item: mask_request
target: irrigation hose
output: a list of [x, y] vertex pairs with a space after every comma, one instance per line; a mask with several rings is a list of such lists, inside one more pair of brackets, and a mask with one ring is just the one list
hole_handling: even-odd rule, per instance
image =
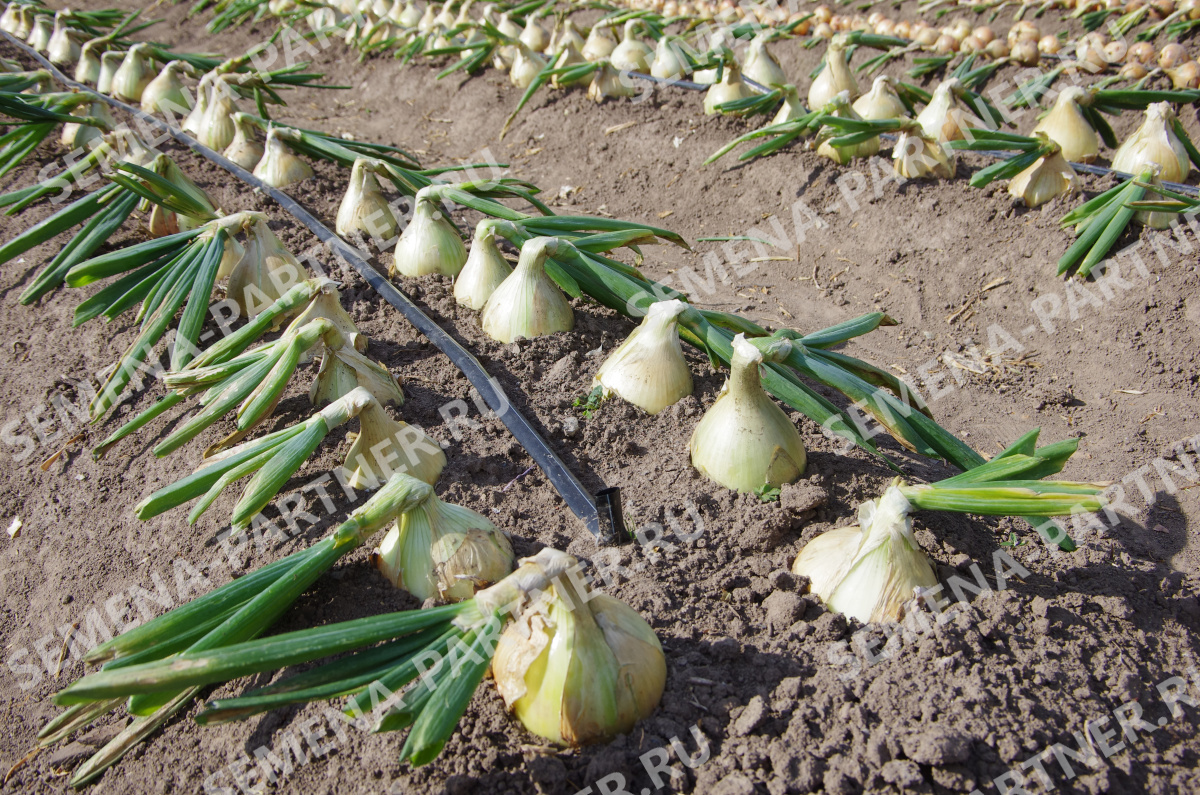
[[363, 258], [349, 245], [291, 197], [259, 180], [250, 173], [176, 128], [137, 108], [102, 94], [69, 78], [33, 49], [4, 31], [0, 35], [34, 59], [59, 82], [78, 91], [86, 92], [156, 128], [272, 199], [309, 230], [338, 257], [352, 266], [380, 296], [396, 309], [460, 369], [485, 402], [533, 459], [573, 512], [584, 524], [600, 546], [619, 544], [629, 539], [620, 506], [619, 487], [606, 487], [593, 497], [531, 424], [514, 406], [497, 382], [492, 379], [477, 359], [431, 319], [407, 296]]

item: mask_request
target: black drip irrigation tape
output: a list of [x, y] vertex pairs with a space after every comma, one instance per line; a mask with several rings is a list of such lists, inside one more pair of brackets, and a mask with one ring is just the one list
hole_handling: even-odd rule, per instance
[[168, 134], [177, 141], [271, 198], [307, 228], [336, 255], [353, 267], [377, 293], [396, 309], [462, 371], [486, 403], [535, 461], [573, 512], [585, 525], [600, 546], [619, 544], [630, 538], [620, 508], [619, 487], [605, 487], [593, 497], [528, 421], [511, 403], [498, 383], [492, 379], [477, 359], [431, 319], [407, 296], [381, 274], [354, 249], [287, 194], [263, 183], [249, 172], [177, 129], [135, 107], [102, 94], [67, 77], [39, 53], [6, 32], [0, 31], [0, 35], [40, 63], [56, 80], [74, 89], [91, 94]]

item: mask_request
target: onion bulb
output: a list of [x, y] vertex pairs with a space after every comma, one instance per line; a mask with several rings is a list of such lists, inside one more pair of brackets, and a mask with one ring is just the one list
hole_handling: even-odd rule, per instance
[[602, 102], [608, 98], [632, 97], [637, 94], [636, 88], [628, 81], [622, 79], [622, 74], [605, 60], [592, 74], [592, 78], [587, 93], [589, 98], [598, 103]]
[[1183, 182], [1190, 172], [1191, 164], [1186, 147], [1176, 134], [1173, 125], [1177, 117], [1168, 102], [1150, 104], [1145, 111], [1145, 119], [1142, 124], [1117, 150], [1112, 159], [1112, 166], [1114, 170], [1136, 175], [1153, 164], [1162, 168], [1158, 175], [1160, 179], [1172, 182]]
[[574, 325], [573, 310], [564, 295], [545, 271], [545, 260], [556, 252], [560, 244], [556, 237], [537, 237], [526, 241], [522, 246], [517, 267], [495, 290], [483, 308], [480, 320], [483, 331], [491, 338], [506, 344], [518, 338], [532, 338], [571, 330]]
[[586, 40], [572, 20], [568, 19], [560, 19], [552, 36], [551, 52], [558, 54], [572, 44], [582, 53]]
[[101, 59], [104, 49], [108, 43], [105, 39], [93, 39], [83, 44], [74, 73], [74, 79], [78, 82], [93, 85], [97, 84], [101, 71]]
[[81, 39], [85, 34], [81, 31], [68, 27], [66, 14], [60, 11], [55, 16], [54, 28], [47, 47], [47, 56], [51, 63], [61, 67], [74, 65], [79, 59], [81, 52]]
[[[765, 484], [777, 487], [798, 480], [806, 465], [806, 453], [798, 431], [785, 414], [762, 389], [759, 371], [765, 355], [741, 334], [733, 339], [729, 377], [713, 405], [706, 412], [692, 434], [689, 446], [692, 464], [699, 472], [722, 486], [742, 492], [754, 491]], [[765, 358], [771, 361], [781, 360], [792, 350], [789, 341], [782, 340], [773, 344]]]
[[519, 41], [525, 44], [531, 50], [536, 53], [541, 53], [547, 51], [550, 41], [549, 36], [532, 15], [527, 20], [524, 28], [519, 37]]
[[256, 140], [254, 131], [256, 127], [250, 120], [248, 114], [238, 112], [233, 115], [235, 134], [233, 140], [223, 153], [225, 157], [246, 170], [253, 170], [261, 159], [264, 152], [264, 146]]
[[241, 317], [254, 318], [294, 285], [302, 281], [305, 275], [304, 268], [270, 229], [265, 216], [259, 213], [251, 213], [243, 226], [249, 238], [241, 259], [233, 266], [226, 291], [228, 298], [236, 302], [241, 312]]
[[935, 588], [937, 581], [928, 559], [912, 533], [911, 505], [894, 483], [880, 498], [861, 504], [858, 511], [859, 525], [828, 531], [807, 544], [801, 551], [793, 566], [794, 574], [809, 577], [812, 592], [820, 596], [830, 610], [865, 622], [898, 621], [902, 616], [903, 604], [914, 597], [916, 589]]
[[1057, 147], [1054, 152], [1042, 156], [1029, 167], [1017, 174], [1010, 182], [1008, 189], [1009, 194], [1016, 198], [1021, 199], [1027, 207], [1034, 208], [1062, 195], [1080, 189], [1080, 179]]
[[632, 71], [642, 73], [648, 73], [650, 68], [650, 61], [654, 54], [652, 49], [636, 35], [635, 29], [639, 22], [635, 19], [630, 19], [625, 24], [622, 40], [612, 51], [609, 59], [615, 69], [622, 71]]
[[683, 55], [681, 48], [681, 40], [677, 37], [665, 35], [658, 42], [650, 69], [650, 75], [663, 80], [679, 80], [688, 74], [687, 62]]
[[746, 77], [762, 86], [770, 88], [787, 84], [787, 76], [777, 60], [766, 46], [772, 34], [764, 32], [756, 35], [749, 45], [743, 72]]
[[640, 325], [609, 355], [596, 374], [593, 384], [602, 388], [604, 398], [615, 394], [649, 414], [656, 414], [693, 392], [692, 374], [683, 355], [678, 334], [678, 318], [689, 306], [676, 298], [651, 304]]
[[[714, 84], [707, 89], [703, 105], [705, 113], [711, 115], [719, 112], [717, 106], [721, 104], [755, 96], [757, 95], [742, 79], [741, 72], [736, 62], [731, 57], [724, 66], [724, 74], [720, 82]], [[735, 112], [729, 115], [742, 115]]]
[[399, 472], [434, 485], [446, 463], [446, 457], [439, 444], [417, 427], [401, 421], [394, 420], [376, 400], [371, 400], [367, 408], [359, 414], [360, 432], [351, 445], [345, 460], [345, 468], [351, 472], [346, 482], [353, 489], [374, 489], [391, 478], [394, 473]]
[[909, 179], [931, 178], [938, 179], [953, 179], [956, 166], [952, 150], [948, 150], [936, 140], [928, 136], [918, 127], [914, 128], [900, 131], [893, 149], [893, 164], [895, 172], [900, 176]]
[[631, 730], [638, 720], [649, 717], [661, 699], [667, 675], [665, 657], [655, 633], [635, 610], [610, 596], [590, 590], [580, 577], [569, 575], [579, 567], [575, 558], [547, 547], [534, 558], [522, 559], [520, 568], [511, 577], [476, 597], [478, 602], [508, 604], [521, 595], [508, 584], [512, 579], [537, 582], [527, 595], [532, 598], [500, 636], [492, 664], [494, 679], [504, 702], [528, 730], [555, 743], [569, 747], [604, 741]]
[[495, 238], [497, 221], [483, 218], [476, 226], [469, 255], [464, 266], [455, 279], [453, 293], [457, 304], [473, 310], [481, 310], [498, 287], [512, 272], [512, 268], [498, 247]]
[[[828, 140], [841, 134], [827, 126], [818, 131], [819, 144], [816, 151], [818, 155], [825, 157], [840, 165], [847, 165], [853, 158], [870, 157], [878, 153], [880, 149], [880, 140], [877, 135], [857, 144], [842, 146], [835, 146]], [[862, 120], [850, 104], [848, 92], [840, 92], [825, 108], [824, 112], [837, 117], [855, 120]]]
[[[207, 216], [195, 217], [176, 213], [158, 204], [153, 204], [148, 226], [153, 237], [159, 237], [195, 229], [216, 217], [216, 209], [208, 195], [183, 172], [172, 159], [163, 153], [154, 158], [151, 168], [156, 174], [174, 185], [176, 189], [207, 210]], [[232, 238], [226, 242], [226, 248], [231, 248]]]
[[101, 94], [111, 95], [114, 78], [125, 57], [125, 52], [109, 51], [102, 54], [100, 60], [101, 64], [99, 74], [96, 80], [96, 90]]
[[190, 111], [193, 105], [179, 74], [185, 69], [184, 61], [172, 60], [165, 65], [158, 75], [147, 84], [141, 95], [141, 106], [144, 111], [152, 113], [157, 112], [180, 113]]
[[1089, 95], [1085, 89], [1075, 86], [1069, 86], [1060, 93], [1051, 109], [1033, 130], [1034, 134], [1042, 132], [1061, 147], [1063, 155], [1069, 162], [1090, 163], [1096, 159], [1099, 151], [1099, 136], [1086, 119], [1080, 108], [1080, 102]]
[[781, 87], [782, 91], [782, 104], [770, 124], [778, 124], [793, 120], [807, 113], [798, 95], [795, 85], [788, 84]]
[[111, 95], [115, 98], [126, 102], [135, 103], [140, 102], [143, 91], [155, 77], [147, 53], [151, 46], [142, 42], [134, 45], [126, 54], [124, 59], [112, 78]]
[[958, 78], [949, 78], [937, 86], [928, 104], [915, 119], [927, 136], [941, 143], [952, 140], [960, 140], [964, 138], [963, 128], [981, 126], [982, 122], [964, 107], [959, 97], [964, 89]]
[[[67, 123], [63, 125], [60, 142], [70, 150], [85, 148], [91, 140], [101, 138], [105, 131], [93, 126], [74, 123]], [[117, 123], [106, 102], [96, 99], [71, 111], [72, 116], [91, 116], [107, 122], [107, 130], [116, 129]]]
[[882, 75], [874, 79], [872, 89], [853, 102], [853, 109], [862, 119], [870, 121], [894, 119], [903, 117], [908, 114], [908, 110], [896, 92], [894, 86], [894, 79], [886, 75]]
[[[313, 170], [306, 162], [293, 153], [281, 137], [281, 128], [271, 127], [267, 133], [263, 156], [253, 170], [253, 175], [272, 187], [281, 189], [292, 185], [313, 176]], [[227, 144], [232, 142], [232, 133]]]
[[[566, 67], [582, 65], [588, 63], [574, 42], [568, 41], [564, 48], [557, 53], [555, 63], [555, 69], [562, 69]], [[565, 88], [590, 82], [590, 75], [586, 74], [572, 79], [564, 79], [562, 75], [556, 74], [551, 77], [551, 85], [556, 88]]]
[[53, 33], [53, 17], [43, 14], [37, 14], [33, 26], [26, 40], [29, 45], [39, 53], [45, 53], [48, 49]]
[[510, 72], [510, 82], [519, 89], [526, 89], [531, 85], [541, 71], [546, 65], [546, 61], [531, 48], [523, 42], [519, 41], [515, 46], [516, 50]]
[[182, 123], [181, 128], [197, 137], [207, 113], [212, 84], [216, 76], [210, 72], [202, 76], [197, 86], [195, 103], [191, 111]]
[[598, 25], [591, 28], [581, 52], [587, 60], [593, 62], [608, 59], [618, 44], [612, 36], [611, 29], [607, 26]]
[[860, 94], [856, 80], [847, 62], [845, 52], [847, 41], [844, 35], [840, 34], [831, 39], [825, 54], [825, 66], [814, 81], [808, 94], [808, 107], [813, 108], [821, 108], [830, 102], [835, 96], [843, 91], [848, 91], [850, 100], [855, 100]]
[[399, 230], [397, 221], [375, 175], [375, 169], [379, 167], [379, 162], [369, 158], [358, 157], [354, 162], [349, 183], [336, 216], [336, 230], [339, 235], [346, 237], [356, 233], [365, 235], [378, 244], [380, 248], [386, 248], [388, 242], [395, 238]]
[[455, 227], [445, 218], [436, 202], [429, 198], [428, 188], [424, 188], [416, 194], [412, 218], [402, 233], [393, 253], [393, 264], [388, 276], [398, 273], [407, 277], [416, 277], [434, 274], [440, 274], [453, 277], [461, 271], [467, 259], [467, 251]]
[[392, 584], [409, 592], [421, 600], [436, 598], [446, 601], [459, 601], [472, 597], [477, 589], [499, 581], [513, 571], [514, 557], [509, 538], [487, 518], [467, 508], [444, 502], [431, 492], [426, 500], [399, 516], [371, 558], [372, 562]]

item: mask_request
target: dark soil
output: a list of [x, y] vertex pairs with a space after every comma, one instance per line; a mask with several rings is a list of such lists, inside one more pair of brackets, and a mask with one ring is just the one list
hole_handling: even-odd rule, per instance
[[[621, 486], [630, 522], [646, 543], [601, 551], [499, 421], [480, 416], [465, 378], [352, 271], [324, 256], [321, 263], [343, 283], [343, 303], [371, 341], [369, 353], [405, 378], [402, 416], [449, 445], [439, 494], [487, 514], [511, 534], [519, 556], [554, 545], [594, 564], [610, 592], [640, 610], [661, 638], [670, 668], [667, 689], [657, 713], [611, 744], [567, 751], [548, 747], [509, 717], [491, 686], [482, 687], [440, 759], [418, 770], [396, 762], [401, 737], [343, 729], [322, 704], [283, 710], [242, 723], [208, 728], [177, 718], [105, 775], [94, 791], [142, 793], [233, 787], [237, 760], [311, 732], [323, 751], [270, 785], [278, 792], [544, 793], [669, 791], [739, 795], [793, 792], [1001, 792], [1038, 773], [1027, 761], [1041, 755], [1052, 786], [1070, 792], [1173, 793], [1200, 790], [1195, 707], [1170, 712], [1157, 685], [1174, 676], [1196, 677], [1197, 497], [1182, 466], [1194, 466], [1197, 451], [1176, 454], [1176, 443], [1197, 436], [1198, 266], [1193, 232], [1170, 248], [1141, 232], [1146, 276], [1127, 265], [1123, 283], [1065, 285], [1053, 266], [1072, 239], [1057, 223], [1079, 196], [1031, 212], [1014, 204], [1002, 187], [974, 190], [963, 177], [987, 161], [964, 156], [954, 182], [895, 184], [886, 160], [844, 169], [796, 148], [766, 160], [701, 167], [703, 159], [754, 122], [703, 117], [698, 94], [661, 88], [645, 101], [593, 104], [580, 92], [538, 94], [503, 142], [496, 135], [520, 93], [494, 70], [468, 81], [434, 80], [438, 69], [378, 59], [359, 64], [340, 44], [316, 55], [314, 67], [351, 92], [290, 92], [286, 121], [406, 147], [431, 165], [495, 158], [540, 187], [562, 213], [601, 213], [669, 227], [688, 238], [759, 233], [790, 237], [783, 249], [739, 248], [727, 259], [718, 243], [646, 249], [645, 273], [686, 288], [699, 304], [807, 332], [877, 309], [900, 321], [849, 344], [845, 352], [918, 379], [941, 423], [990, 456], [1036, 425], [1044, 443], [1079, 436], [1080, 448], [1063, 473], [1068, 479], [1125, 481], [1126, 513], [1117, 527], [1074, 527], [1078, 552], [1052, 552], [1021, 522], [923, 513], [916, 534], [946, 582], [976, 582], [975, 564], [991, 586], [942, 624], [869, 629], [827, 611], [788, 572], [798, 550], [820, 532], [851, 522], [858, 503], [879, 494], [895, 473], [862, 451], [845, 453], [812, 422], [795, 414], [811, 457], [806, 477], [771, 503], [718, 488], [689, 467], [687, 438], [724, 378], [693, 352], [696, 394], [653, 418], [615, 400], [584, 416], [572, 403], [589, 392], [595, 369], [634, 325], [610, 310], [577, 301], [574, 332], [503, 346], [486, 339], [440, 278], [406, 281], [402, 287], [476, 355], [588, 488]], [[15, 305], [19, 293], [66, 236], [8, 263], [0, 279], [4, 429], [30, 438], [31, 452], [4, 436], [0, 522], [23, 521], [20, 533], [3, 542], [2, 634], [8, 670], [0, 679], [1, 760], [12, 765], [33, 747], [37, 729], [57, 712], [49, 697], [85, 671], [62, 641], [76, 621], [84, 648], [91, 610], [109, 625], [131, 604], [130, 588], [163, 588], [180, 601], [323, 537], [357, 502], [329, 483], [330, 509], [305, 485], [342, 461], [345, 433], [335, 433], [289, 485], [315, 520], [277, 521], [231, 551], [225, 519], [240, 491], [230, 490], [192, 527], [182, 507], [146, 523], [132, 516], [134, 502], [195, 468], [203, 448], [229, 432], [223, 423], [165, 460], [148, 452], [163, 422], [94, 462], [86, 451], [161, 392], [153, 383], [95, 428], [48, 406], [55, 395], [80, 404], [75, 382], [91, 380], [126, 348], [137, 330], [130, 316], [69, 328], [81, 291], [59, 290], [31, 308]], [[278, 625], [285, 630], [419, 606], [383, 581], [360, 549], [317, 583]], [[263, 209], [292, 251], [308, 251], [317, 240], [272, 204], [185, 149], [164, 146], [224, 210]], [[18, 792], [63, 792], [71, 768], [116, 731], [107, 723], [28, 762], [5, 785]], [[241, 52], [270, 33], [264, 24], [209, 37], [183, 4], [154, 9], [168, 20], [153, 31], [181, 51]], [[347, 173], [320, 165], [292, 194], [332, 225]], [[1067, 774], [1050, 747], [1077, 749], [1086, 722], [1105, 720], [1089, 743], [1128, 747]], [[301, 373], [264, 432], [308, 416], [307, 375]], [[914, 479], [937, 479], [952, 470], [910, 457], [882, 436], [881, 445]], [[4, 190], [28, 185], [62, 149], [54, 142], [6, 179]], [[800, 85], [821, 54], [781, 43], [774, 48]], [[640, 758], [674, 739], [673, 773], [653, 779]], [[1112, 711], [1136, 699], [1149, 722], [1122, 738]], [[463, 399], [476, 426], [457, 435], [438, 408]], [[5, 241], [50, 212], [38, 206], [0, 224]], [[797, 238], [792, 221], [797, 200], [822, 222]], [[729, 274], [703, 289], [706, 256], [714, 253]], [[1121, 137], [1139, 124], [1130, 112], [1114, 123]], [[1091, 196], [1111, 181], [1084, 177]], [[1183, 122], [1200, 137], [1194, 107]], [[241, 693], [242, 681], [210, 694]]]

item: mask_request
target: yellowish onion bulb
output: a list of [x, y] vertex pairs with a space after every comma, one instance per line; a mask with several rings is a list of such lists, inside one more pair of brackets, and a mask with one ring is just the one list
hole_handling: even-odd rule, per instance
[[452, 27], [455, 23], [456, 19], [455, 15], [451, 8], [452, 3], [448, 2], [442, 6], [440, 11], [434, 19], [435, 24], [440, 26], [445, 29]]
[[[74, 123], [68, 123], [63, 125], [60, 139], [61, 143], [69, 149], [77, 149], [86, 147], [91, 141], [102, 137], [105, 131], [93, 126]], [[97, 99], [72, 111], [70, 115], [81, 116], [90, 116], [101, 119], [108, 123], [107, 129], [112, 130], [118, 125], [107, 104], [101, 100]]]
[[98, 82], [101, 71], [101, 57], [104, 49], [107, 45], [107, 41], [103, 39], [94, 39], [83, 44], [75, 69], [74, 78], [77, 82], [94, 85]]
[[546, 61], [523, 42], [517, 42], [516, 49], [510, 73], [510, 82], [519, 89], [527, 89], [537, 76], [546, 65]]
[[1060, 93], [1051, 109], [1033, 130], [1034, 134], [1043, 133], [1060, 146], [1064, 157], [1071, 162], [1090, 163], [1095, 160], [1099, 152], [1100, 138], [1085, 118], [1080, 108], [1080, 101], [1088, 96], [1086, 89], [1075, 86], [1069, 86]]
[[[516, 56], [517, 48], [514, 44], [497, 47], [493, 61], [496, 68], [506, 70], [510, 69]], [[523, 31], [511, 18], [508, 12], [501, 14], [496, 27], [504, 34], [515, 42], [520, 36]]]
[[1080, 189], [1080, 179], [1059, 150], [1041, 157], [1032, 165], [1018, 174], [1010, 181], [1008, 192], [1015, 198], [1021, 199], [1027, 207], [1035, 208], [1057, 197]]
[[[827, 158], [840, 165], [845, 165], [855, 158], [870, 157], [878, 153], [880, 149], [880, 140], [878, 136], [874, 136], [863, 142], [847, 146], [832, 146], [830, 139], [840, 134], [836, 131], [828, 128], [821, 128], [817, 138], [822, 139], [816, 150], [817, 154]], [[838, 117], [856, 120], [862, 120], [850, 104], [847, 92], [841, 92], [826, 108], [826, 112]]]
[[[729, 377], [713, 405], [709, 408], [693, 432], [689, 445], [692, 465], [702, 474], [722, 486], [742, 492], [754, 491], [765, 485], [777, 487], [798, 480], [806, 467], [806, 453], [799, 433], [783, 411], [762, 389], [759, 371], [765, 355], [741, 334], [734, 338]], [[784, 340], [774, 343], [767, 357], [773, 361], [782, 360], [790, 352], [790, 343]]]
[[1117, 149], [1112, 161], [1112, 169], [1135, 175], [1154, 164], [1161, 168], [1159, 175], [1160, 179], [1172, 182], [1183, 182], [1191, 171], [1191, 164], [1186, 147], [1176, 134], [1172, 124], [1178, 118], [1168, 102], [1152, 103], [1146, 108], [1144, 123]]
[[255, 213], [248, 219], [244, 228], [248, 236], [248, 243], [240, 260], [231, 271], [227, 288], [227, 297], [236, 302], [241, 312], [241, 317], [253, 318], [306, 276], [304, 268], [271, 231], [264, 216]]
[[123, 161], [142, 166], [150, 166], [157, 154], [135, 133], [126, 127], [120, 126], [103, 136], [103, 140], [110, 145], [111, 149], [104, 159], [111, 163], [117, 163]]
[[394, 251], [393, 265], [388, 275], [400, 274], [412, 278], [433, 274], [440, 274], [452, 277], [459, 273], [467, 260], [467, 251], [456, 229], [445, 217], [436, 202], [429, 198], [425, 188], [417, 193], [412, 218], [402, 233]]
[[155, 77], [147, 53], [150, 47], [146, 44], [140, 43], [134, 45], [128, 52], [113, 77], [110, 94], [115, 98], [126, 102], [135, 103], [140, 102], [143, 91]]
[[27, 41], [34, 30], [35, 26], [35, 14], [33, 8], [27, 5], [21, 5], [18, 9], [18, 24], [16, 29], [13, 34], [17, 38]]
[[32, 29], [27, 38], [27, 43], [39, 53], [45, 53], [48, 49], [53, 33], [53, 17], [42, 14], [37, 14]]
[[[491, 667], [497, 687], [507, 706], [528, 730], [559, 745], [574, 747], [607, 740], [631, 730], [638, 721], [649, 716], [661, 700], [666, 680], [666, 661], [655, 633], [636, 611], [614, 598], [590, 590], [580, 578], [568, 576], [578, 565], [574, 557], [546, 548], [535, 558], [521, 560], [521, 567], [509, 579], [525, 576], [538, 582], [534, 597], [501, 635]], [[492, 588], [505, 590], [508, 578]]]
[[496, 221], [485, 219], [477, 223], [469, 255], [464, 266], [455, 279], [453, 293], [457, 304], [473, 310], [482, 310], [493, 293], [512, 274], [512, 268], [496, 244]]
[[99, 75], [96, 82], [96, 88], [99, 93], [111, 95], [115, 75], [126, 56], [124, 52], [114, 51], [107, 51], [101, 57], [101, 66]]
[[845, 52], [847, 40], [840, 34], [829, 41], [825, 56], [825, 67], [814, 81], [808, 94], [808, 107], [813, 108], [821, 108], [830, 102], [835, 96], [843, 91], [848, 91], [850, 100], [855, 100], [860, 94], [856, 79], [847, 62]]
[[379, 167], [377, 160], [359, 157], [354, 162], [349, 183], [336, 217], [336, 232], [345, 237], [360, 233], [375, 241], [380, 248], [385, 248], [399, 233], [399, 225], [375, 175], [375, 169]]
[[783, 93], [783, 102], [776, 114], [773, 118], [771, 124], [778, 124], [793, 120], [807, 113], [798, 95], [797, 88], [793, 85], [789, 84], [782, 87]]
[[687, 63], [681, 51], [681, 42], [677, 37], [669, 36], [663, 36], [658, 42], [650, 69], [651, 75], [663, 80], [680, 80], [688, 74]]
[[[419, 33], [424, 34], [428, 33], [437, 24], [438, 6], [434, 3], [429, 3], [426, 7], [416, 26]], [[507, 30], [503, 30], [506, 34], [511, 35]]]
[[519, 37], [519, 41], [525, 44], [531, 50], [536, 53], [541, 53], [547, 51], [550, 41], [550, 37], [532, 15], [527, 20], [524, 28]]
[[915, 119], [926, 135], [942, 143], [952, 140], [960, 140], [964, 138], [963, 127], [980, 127], [983, 123], [965, 108], [959, 99], [959, 95], [964, 89], [958, 78], [949, 78], [938, 85], [933, 94], [929, 103]]
[[[574, 42], [568, 42], [566, 46], [556, 55], [555, 69], [560, 69], [570, 66], [582, 65], [587, 62]], [[590, 81], [590, 75], [586, 75], [570, 80], [564, 80], [561, 75], [553, 75], [550, 83], [556, 88], [564, 88], [585, 83]]]
[[636, 35], [636, 28], [639, 23], [636, 19], [626, 21], [621, 42], [613, 49], [609, 58], [614, 68], [621, 71], [632, 71], [642, 73], [648, 73], [650, 68], [650, 61], [654, 54], [652, 49]]
[[[1170, 212], [1142, 210], [1135, 213], [1133, 220], [1141, 225], [1158, 230], [1164, 230], [1170, 228], [1173, 222], [1178, 223], [1178, 215]], [[1160, 169], [1155, 166], [1149, 166], [1137, 175], [1144, 178], [1149, 175], [1145, 181], [1153, 187], [1162, 187], [1161, 180], [1156, 172]]]
[[649, 414], [656, 414], [693, 392], [692, 374], [683, 355], [678, 334], [678, 317], [689, 308], [683, 301], [672, 299], [651, 304], [640, 325], [620, 344], [598, 369], [593, 384], [602, 388], [605, 397], [615, 394]]
[[[193, 181], [184, 173], [172, 159], [163, 153], [154, 158], [151, 168], [156, 174], [172, 184], [179, 191], [207, 210], [207, 215], [199, 217], [178, 214], [157, 204], [153, 204], [150, 220], [148, 225], [153, 236], [160, 237], [179, 232], [196, 229], [216, 217], [216, 209], [209, 196]], [[234, 243], [231, 235], [226, 242], [226, 248], [230, 248]]]
[[359, 415], [360, 432], [351, 445], [345, 460], [345, 468], [351, 472], [346, 481], [353, 489], [373, 489], [385, 482], [396, 472], [406, 474], [432, 485], [436, 482], [446, 463], [446, 457], [439, 444], [417, 427], [402, 421], [394, 420], [377, 401], [372, 401]]
[[17, 2], [11, 2], [6, 5], [2, 14], [0, 14], [0, 30], [10, 34], [15, 34], [20, 25], [19, 14], [21, 7]]
[[79, 59], [81, 52], [81, 40], [85, 34], [81, 31], [68, 27], [66, 17], [62, 11], [55, 15], [54, 28], [47, 47], [47, 56], [51, 63], [61, 67], [74, 65]]
[[167, 63], [158, 75], [148, 83], [141, 95], [141, 106], [144, 111], [152, 113], [157, 112], [181, 113], [190, 111], [193, 106], [180, 75], [186, 67], [183, 61], [174, 60]]
[[473, 597], [476, 590], [499, 581], [513, 572], [514, 556], [508, 536], [485, 517], [467, 508], [444, 502], [432, 493], [425, 501], [400, 516], [386, 535], [372, 558], [374, 564], [392, 584], [423, 600], [434, 598], [445, 601], [459, 601]]
[[593, 62], [608, 59], [618, 44], [612, 36], [610, 27], [598, 25], [590, 30], [581, 52], [587, 60]]
[[928, 136], [917, 126], [912, 129], [900, 131], [893, 150], [893, 164], [895, 172], [900, 176], [909, 179], [931, 178], [936, 179], [953, 179], [956, 166], [953, 151], [945, 148], [936, 140]]
[[[253, 175], [274, 188], [285, 188], [313, 176], [313, 170], [305, 161], [292, 152], [281, 136], [280, 128], [272, 127], [267, 132], [263, 156], [253, 170]], [[229, 142], [233, 142], [231, 134]]]
[[260, 160], [264, 152], [264, 146], [256, 140], [255, 131], [256, 127], [249, 119], [248, 114], [239, 112], [234, 114], [235, 135], [233, 140], [223, 153], [225, 157], [246, 170], [253, 170]]
[[937, 581], [928, 559], [912, 533], [911, 506], [898, 487], [893, 483], [880, 498], [861, 504], [858, 513], [859, 526], [842, 528], [824, 533], [806, 545], [793, 565], [793, 573], [809, 578], [812, 592], [820, 596], [830, 610], [866, 622], [899, 621], [902, 617], [904, 603], [914, 598], [919, 590], [936, 587]]
[[[421, 12], [414, 4], [411, 0], [407, 0], [404, 4], [402, 9], [396, 16], [396, 20], [400, 25], [410, 28], [416, 26], [421, 18]], [[400, 6], [402, 0], [397, 0], [392, 12]]]
[[197, 87], [195, 103], [191, 111], [182, 123], [182, 130], [198, 136], [208, 110], [212, 84], [216, 76], [211, 72], [202, 76]]
[[545, 271], [545, 260], [556, 252], [560, 244], [557, 238], [540, 237], [527, 240], [522, 246], [517, 267], [494, 291], [482, 310], [481, 327], [490, 338], [507, 344], [518, 338], [532, 338], [571, 330], [574, 325], [573, 310], [564, 295]]
[[[231, 87], [225, 76], [220, 76], [212, 84], [208, 100], [208, 105], [200, 124], [197, 139], [204, 145], [219, 152], [231, 144], [236, 132], [233, 116], [238, 110]], [[267, 182], [274, 187], [282, 187], [286, 186]], [[268, 135], [268, 150], [270, 140]]]
[[359, 332], [351, 317], [341, 305], [337, 282], [320, 276], [316, 280], [320, 289], [292, 324], [297, 328], [314, 319], [324, 319], [329, 321], [338, 331], [342, 338], [350, 340], [357, 352], [365, 352], [368, 346], [368, 338]]
[[397, 376], [392, 375], [382, 363], [373, 361], [354, 348], [349, 339], [338, 331], [331, 330], [324, 338], [325, 350], [317, 376], [310, 387], [309, 398], [312, 405], [321, 406], [338, 400], [356, 388], [364, 388], [382, 405], [393, 403], [398, 405], [404, 403], [404, 395]]
[[870, 121], [894, 119], [901, 118], [907, 115], [908, 110], [896, 92], [894, 86], [894, 79], [886, 75], [882, 75], [874, 79], [872, 89], [853, 102], [853, 109], [862, 119]]
[[[718, 28], [708, 41], [708, 53], [718, 53], [729, 44], [729, 37], [725, 28]], [[700, 70], [693, 74], [692, 81], [704, 85], [710, 85], [718, 81], [717, 68], [712, 69]]]
[[1200, 65], [1195, 61], [1188, 61], [1174, 68], [1164, 68], [1164, 72], [1172, 79], [1173, 88], [1183, 90], [1200, 88]]
[[[752, 97], [757, 94], [743, 81], [739, 67], [733, 59], [729, 59], [724, 68], [724, 74], [721, 81], [712, 85], [706, 92], [703, 105], [705, 113], [711, 115], [719, 112], [717, 106], [724, 103]], [[743, 115], [735, 112], [729, 115]]]
[[621, 75], [612, 65], [605, 61], [593, 73], [587, 94], [589, 98], [598, 103], [602, 102], [608, 98], [632, 97], [637, 94], [636, 88], [631, 82], [622, 80]]
[[560, 53], [569, 45], [573, 45], [581, 53], [586, 44], [586, 40], [572, 20], [567, 19], [556, 26], [551, 47], [551, 52]]
[[770, 36], [768, 33], [760, 33], [750, 42], [743, 72], [746, 77], [765, 87], [781, 86], [787, 83], [787, 76], [777, 60], [767, 47]]

